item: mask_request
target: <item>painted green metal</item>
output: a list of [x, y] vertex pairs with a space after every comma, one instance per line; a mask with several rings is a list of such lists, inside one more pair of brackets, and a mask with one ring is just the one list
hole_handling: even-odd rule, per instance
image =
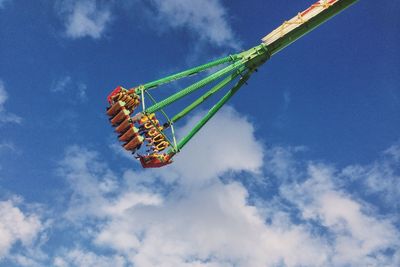
[[242, 53], [243, 55], [243, 60], [247, 60], [246, 61], [245, 65], [250, 69], [255, 68], [257, 68], [263, 64], [269, 59], [271, 55], [269, 50], [268, 49], [264, 44], [260, 44], [260, 45], [254, 47]]
[[243, 66], [245, 62], [244, 63], [242, 59], [226, 67], [207, 77], [185, 88], [165, 99], [150, 107], [145, 110], [145, 113], [153, 113], [159, 110], [188, 95], [214, 81], [218, 79], [232, 71]]
[[247, 71], [241, 78], [233, 88], [232, 88], [213, 106], [208, 112], [194, 127], [190, 132], [190, 133], [183, 138], [177, 145], [177, 152], [172, 149], [168, 151], [168, 154], [174, 154], [182, 149], [195, 135], [222, 107], [247, 81], [248, 80], [255, 69], [252, 69]]
[[146, 114], [153, 113], [161, 109], [190, 94], [212, 82], [224, 76], [233, 71], [245, 66], [249, 68], [253, 68], [257, 67], [266, 61], [270, 56], [268, 50], [265, 45], [261, 44], [239, 54], [240, 60], [239, 60], [209, 76], [197, 82], [161, 101], [149, 107], [145, 111]]
[[146, 89], [151, 89], [159, 86], [160, 85], [174, 81], [183, 78], [193, 75], [211, 68], [214, 67], [227, 63], [232, 62], [234, 62], [241, 59], [241, 54], [233, 54], [235, 55], [230, 55], [226, 57], [198, 66], [172, 75], [162, 78], [158, 80], [147, 83], [141, 86], [137, 89], [137, 94], [141, 89], [148, 90]]
[[271, 55], [273, 55], [277, 53], [301, 37], [310, 32], [326, 21], [338, 14], [342, 11], [346, 9], [358, 1], [359, 0], [344, 0], [336, 3], [315, 17], [311, 19], [289, 33], [270, 44], [267, 47]]
[[[153, 122], [155, 121], [149, 120], [158, 133], [162, 135], [167, 142], [168, 142], [171, 147], [175, 147], [176, 149], [176, 143], [175, 134], [173, 130], [172, 129], [173, 141], [172, 143], [171, 141], [165, 133], [157, 127], [157, 125]], [[166, 113], [161, 108], [161, 112], [169, 123], [171, 122], [171, 121]], [[147, 95], [152, 101], [154, 103], [156, 103], [156, 101], [152, 95], [147, 91], [145, 91]]]
[[[143, 113], [146, 115], [156, 112], [161, 111], [171, 125], [173, 140], [173, 144], [161, 130], [160, 132], [171, 145], [167, 153], [172, 156], [180, 151], [201, 129], [233, 96], [247, 81], [256, 69], [265, 63], [270, 57], [317, 27], [334, 16], [358, 1], [359, 0], [341, 0], [331, 6], [317, 15], [292, 30], [280, 38], [267, 45], [263, 43], [250, 49], [237, 54], [225, 57], [167, 77], [139, 86], [136, 90], [137, 93], [141, 93], [143, 98], [144, 92], [149, 93], [147, 90], [155, 88], [160, 85], [180, 79], [223, 64], [229, 63], [229, 65], [204, 78], [197, 82], [158, 102], [157, 102], [150, 96], [153, 101], [153, 105], [147, 108], [143, 107]], [[177, 143], [176, 141], [173, 127], [175, 123], [199, 106], [210, 97], [225, 87], [234, 80], [238, 81], [231, 88], [207, 113], [194, 127], [190, 132]], [[219, 82], [197, 99], [177, 114], [170, 120], [163, 110], [163, 108], [196, 91], [219, 79]], [[241, 78], [237, 79], [240, 74]]]
[[245, 69], [245, 67], [243, 67], [234, 72], [227, 77], [208, 91], [180, 112], [174, 116], [171, 120], [174, 124], [175, 123], [185, 116], [194, 109], [200, 105], [205, 101], [211, 96], [227, 85], [229, 83], [238, 77]]
[[[170, 118], [169, 117], [163, 109], [160, 110], [160, 111], [164, 116], [169, 123], [171, 122]], [[157, 102], [151, 94], [147, 91], [146, 92], [147, 96], [151, 99], [154, 104], [157, 103]]]

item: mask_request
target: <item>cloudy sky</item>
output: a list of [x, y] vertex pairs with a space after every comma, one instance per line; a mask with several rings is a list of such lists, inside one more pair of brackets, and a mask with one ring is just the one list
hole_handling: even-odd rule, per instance
[[[107, 94], [118, 85], [132, 87], [258, 44], [261, 38], [287, 19], [309, 6], [313, 1], [251, 0], [132, 0], [128, 1], [76, 0], [34, 1], [0, 0], [0, 266], [84, 266], [185, 267], [378, 266], [400, 266], [400, 55], [398, 48], [400, 1], [363, 0], [272, 58], [176, 158], [174, 164], [158, 170], [143, 170], [138, 163], [121, 150], [104, 113]], [[178, 133], [185, 133], [204, 113], [204, 107], [178, 125]], [[154, 94], [159, 99], [183, 86], [179, 81]]]

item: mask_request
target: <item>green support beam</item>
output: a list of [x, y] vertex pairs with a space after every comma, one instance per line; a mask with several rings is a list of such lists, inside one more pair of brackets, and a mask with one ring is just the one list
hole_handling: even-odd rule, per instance
[[171, 120], [171, 122], [175, 123], [185, 116], [194, 109], [200, 105], [205, 101], [211, 96], [227, 85], [229, 83], [238, 77], [246, 68], [243, 67], [234, 72], [227, 77], [208, 91], [183, 110], [174, 116]]
[[245, 64], [246, 61], [240, 60], [226, 67], [207, 77], [185, 88], [165, 99], [153, 105], [145, 110], [145, 113], [149, 114], [157, 111], [188, 95], [203, 87], [212, 82], [222, 77], [230, 72], [235, 70], [241, 67]]
[[147, 108], [144, 112], [148, 114], [153, 113], [192, 93], [199, 89], [216, 80], [224, 76], [233, 71], [245, 66], [249, 68], [256, 68], [264, 63], [270, 57], [270, 53], [263, 43], [237, 55], [242, 59], [236, 61], [230, 65], [191, 85], [184, 89], [183, 89], [167, 98]]
[[174, 81], [183, 78], [193, 75], [211, 68], [214, 67], [227, 63], [231, 63], [241, 59], [242, 55], [240, 53], [238, 54], [230, 55], [226, 57], [192, 68], [188, 70], [177, 73], [160, 79], [155, 81], [150, 82], [138, 87], [137, 92], [135, 93], [141, 92], [139, 91], [143, 89], [145, 90], [154, 88], [159, 86], [160, 85]]
[[235, 85], [215, 104], [199, 122], [195, 125], [193, 129], [174, 146], [169, 149], [167, 153], [172, 155], [180, 151], [201, 129], [235, 94], [247, 81], [255, 70], [260, 66], [266, 62], [269, 58], [334, 16], [358, 1], [359, 0], [341, 0], [333, 4], [315, 16], [301, 22], [302, 24], [286, 33], [270, 43], [266, 41], [265, 42], [246, 51], [219, 59], [173, 75], [139, 86], [136, 90], [137, 93], [142, 93], [157, 86], [190, 76], [219, 65], [229, 63], [229, 65], [191, 85], [143, 110], [143, 114], [150, 114], [161, 110], [163, 113], [163, 108], [217, 80], [221, 79], [218, 83], [197, 99], [177, 114], [170, 120], [167, 118], [171, 126], [199, 106], [209, 98], [233, 81], [242, 75]]
[[234, 87], [229, 90], [208, 112], [194, 127], [178, 144], [177, 147], [177, 151], [174, 151], [174, 149], [170, 149], [167, 154], [174, 154], [182, 149], [195, 135], [221, 108], [247, 81], [250, 77], [251, 75], [254, 71], [254, 69], [250, 70], [248, 70], [241, 78]]

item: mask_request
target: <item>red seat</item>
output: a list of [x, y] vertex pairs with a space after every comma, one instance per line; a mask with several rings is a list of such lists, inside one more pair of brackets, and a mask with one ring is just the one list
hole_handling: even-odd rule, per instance
[[140, 161], [143, 168], [159, 168], [172, 163], [171, 157], [170, 155], [162, 154], [150, 154], [152, 155], [144, 156], [139, 156]]

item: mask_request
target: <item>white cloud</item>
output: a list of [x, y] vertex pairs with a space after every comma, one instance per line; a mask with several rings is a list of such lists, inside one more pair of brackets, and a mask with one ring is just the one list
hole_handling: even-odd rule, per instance
[[53, 265], [56, 267], [67, 267], [71, 266], [84, 267], [111, 267], [109, 266], [121, 267], [126, 266], [124, 258], [116, 255], [107, 257], [105, 256], [98, 255], [90, 251], [86, 251], [81, 249], [75, 248], [68, 251], [62, 255], [54, 257]]
[[72, 77], [67, 75], [60, 78], [56, 80], [54, 80], [50, 88], [50, 91], [54, 93], [73, 93], [75, 98], [82, 102], [86, 101], [87, 99], [87, 85], [81, 82], [77, 82], [72, 79]]
[[[109, 145], [109, 147], [113, 153], [114, 153], [117, 155], [136, 163], [141, 164], [133, 157], [132, 153], [124, 149], [119, 142], [115, 140], [115, 134], [112, 134], [112, 139], [113, 139]], [[139, 166], [138, 164], [137, 167]]]
[[[231, 109], [227, 109], [214, 120], [188, 149], [184, 159], [192, 155], [204, 159], [199, 162], [187, 161], [170, 168], [180, 179], [176, 180], [182, 185], [165, 196], [158, 194], [157, 187], [134, 183], [132, 187], [122, 185], [123, 190], [116, 190], [117, 195], [110, 197], [101, 192], [99, 184], [103, 184], [109, 170], [97, 160], [95, 153], [76, 147], [69, 150], [63, 164], [62, 168], [74, 191], [70, 209], [67, 214], [75, 213], [77, 219], [87, 215], [93, 219], [105, 219], [94, 231], [92, 242], [99, 246], [113, 249], [124, 256], [136, 266], [229, 266], [233, 263], [239, 266], [264, 266], [268, 264], [277, 264], [282, 261], [292, 265], [299, 263], [305, 264], [320, 263], [324, 262], [324, 244], [312, 237], [305, 227], [283, 224], [276, 217], [270, 219], [275, 222], [267, 225], [255, 207], [247, 204], [248, 191], [240, 184], [235, 182], [223, 184], [215, 177], [228, 169], [255, 171], [261, 166], [262, 150], [258, 149], [251, 124]], [[148, 178], [153, 181], [155, 176], [168, 177], [166, 173], [153, 172], [149, 174], [128, 172], [123, 178], [127, 181], [138, 179], [144, 181]], [[233, 148], [228, 148], [233, 142], [249, 159], [241, 163], [238, 155], [229, 153]], [[210, 140], [210, 132], [220, 140], [215, 146], [210, 145], [203, 149], [199, 148]], [[212, 155], [226, 152], [226, 158], [215, 163]], [[287, 250], [280, 249], [284, 244], [276, 244], [279, 240], [284, 241]], [[222, 129], [221, 124], [232, 133], [230, 137]], [[207, 180], [208, 184], [198, 183], [198, 180]]]
[[303, 152], [307, 150], [306, 148], [302, 146], [285, 148], [277, 146], [278, 147], [273, 147], [269, 149], [266, 153], [264, 164], [264, 168], [270, 173], [279, 178], [280, 182], [292, 180], [294, 178], [299, 178], [301, 168], [305, 168], [298, 161], [295, 157], [298, 153]]
[[187, 28], [191, 30], [204, 41], [204, 40], [216, 45], [221, 46], [237, 48], [239, 46], [237, 41], [230, 26], [229, 19], [227, 15], [227, 11], [219, 0], [194, 0], [190, 1], [182, 0], [152, 0], [153, 3], [157, 11], [159, 18], [163, 22], [159, 25], [168, 26], [174, 28]]
[[[240, 45], [232, 30], [226, 8], [223, 5], [220, 0], [153, 0], [148, 3], [137, 1], [142, 7], [147, 8], [146, 13], [151, 20], [154, 21], [158, 28], [182, 28], [189, 29], [199, 41], [205, 41], [218, 46], [227, 47], [238, 48]], [[57, 7], [65, 23], [66, 32], [66, 36], [75, 39], [85, 37], [89, 37], [96, 39], [103, 37], [106, 30], [112, 19], [112, 13], [113, 1], [107, 2], [96, 0], [65, 0], [58, 3]], [[128, 3], [122, 3], [131, 13], [132, 5]], [[133, 5], [134, 8], [138, 7]]]
[[77, 86], [78, 91], [77, 94], [78, 98], [82, 101], [85, 101], [87, 99], [87, 95], [86, 93], [87, 89], [87, 85], [82, 83], [78, 83], [78, 88]]
[[[272, 201], [263, 200], [260, 195], [256, 206], [249, 203], [249, 199], [255, 194], [233, 179], [237, 172], [246, 171], [250, 174], [258, 174], [263, 162], [263, 151], [259, 141], [255, 138], [252, 123], [229, 107], [221, 112], [185, 149], [173, 165], [159, 170], [127, 171], [119, 176], [105, 164], [98, 153], [76, 146], [69, 148], [60, 166], [60, 172], [67, 180], [72, 190], [66, 218], [73, 222], [73, 232], [86, 232], [82, 242], [90, 242], [91, 246], [114, 253], [110, 260], [117, 258], [138, 267], [159, 266], [167, 267], [280, 266], [396, 266], [400, 257], [399, 231], [391, 220], [391, 216], [384, 217], [376, 212], [370, 204], [354, 197], [336, 184], [339, 179], [339, 172], [332, 167], [310, 163], [299, 164], [293, 152], [304, 151], [302, 147], [286, 150], [282, 147], [267, 151], [266, 164], [273, 170], [273, 174], [280, 189]], [[59, 267], [71, 262], [65, 255], [55, 259]], [[218, 179], [222, 174], [229, 175], [232, 179], [225, 183]], [[79, 251], [77, 255], [93, 255], [89, 258], [107, 257]], [[179, 131], [187, 130], [194, 123], [194, 119]], [[224, 155], [224, 160], [218, 160], [220, 153]], [[215, 144], [207, 146], [211, 139]], [[236, 154], [235, 149], [239, 149], [241, 154]]]
[[[188, 192], [184, 196], [164, 199], [163, 203], [134, 208], [125, 211], [121, 216], [110, 221], [99, 233], [95, 240], [97, 245], [110, 246], [116, 250], [132, 256], [130, 260], [137, 266], [230, 266], [234, 264], [238, 266], [262, 266], [276, 264], [283, 260], [288, 263], [301, 263], [305, 265], [323, 261], [323, 249], [324, 245], [314, 238], [302, 227], [293, 227], [274, 223], [266, 226], [256, 208], [247, 204], [247, 192], [242, 185], [237, 183], [223, 184], [218, 181], [207, 187]], [[285, 245], [286, 250], [282, 249]]]
[[363, 186], [364, 192], [375, 196], [384, 201], [385, 205], [385, 208], [391, 208], [394, 210], [399, 210], [400, 204], [398, 200], [400, 197], [400, 145], [395, 144], [385, 151], [382, 157], [373, 163], [366, 165], [353, 165], [349, 166], [342, 171], [343, 179], [348, 179], [354, 181], [360, 182], [360, 186]]
[[224, 184], [216, 179], [206, 185], [190, 189], [179, 187], [166, 195], [159, 195], [157, 186], [148, 186], [137, 184], [129, 186], [129, 181], [135, 179], [143, 180], [155, 174], [134, 173], [130, 172], [124, 176], [128, 183], [123, 186], [104, 186], [105, 177], [110, 171], [98, 159], [96, 153], [74, 146], [68, 151], [62, 167], [74, 191], [67, 218], [78, 221], [77, 227], [88, 227], [93, 220], [99, 222], [90, 230], [93, 244], [105, 248], [110, 248], [122, 255], [130, 262], [136, 266], [230, 266], [235, 263], [239, 266], [271, 266], [282, 261], [293, 267], [297, 264], [310, 265], [314, 263], [322, 263], [326, 260], [324, 242], [313, 236], [306, 227], [294, 225], [288, 222], [283, 215], [270, 217], [271, 223], [265, 224], [256, 207], [247, 204], [248, 191], [240, 184], [235, 182]]
[[393, 158], [394, 161], [399, 162], [400, 160], [400, 144], [395, 144], [388, 148], [385, 152], [385, 154], [392, 158]]
[[31, 248], [38, 236], [44, 229], [44, 226], [38, 214], [23, 212], [19, 206], [20, 199], [15, 198], [10, 200], [0, 201], [0, 260], [11, 256], [10, 252], [13, 246], [20, 243], [25, 248]]
[[6, 142], [4, 141], [0, 143], [0, 153], [4, 151], [18, 152], [17, 151], [17, 150], [14, 144], [15, 143], [10, 142]]
[[109, 5], [102, 5], [100, 1], [94, 0], [72, 0], [70, 1], [63, 1], [61, 4], [61, 8], [60, 12], [65, 20], [66, 34], [69, 38], [75, 39], [85, 37], [90, 37], [94, 39], [98, 39], [102, 37], [111, 19], [111, 13]]
[[103, 208], [105, 201], [104, 195], [116, 190], [116, 177], [104, 164], [97, 161], [97, 153], [76, 146], [72, 146], [67, 150], [65, 158], [61, 163], [60, 173], [68, 180], [72, 187], [73, 193], [71, 197], [71, 209], [66, 212], [66, 217], [70, 219], [70, 220], [85, 219], [82, 215], [87, 214], [87, 216], [100, 216], [104, 214]]
[[50, 91], [53, 92], [65, 92], [68, 86], [70, 86], [72, 82], [72, 78], [69, 76], [64, 76], [66, 77], [61, 77], [61, 78], [53, 82], [53, 84], [51, 87]]
[[21, 123], [22, 119], [22, 118], [12, 113], [7, 112], [5, 109], [4, 105], [8, 98], [8, 94], [5, 88], [4, 82], [1, 79], [0, 81], [0, 123]]
[[[263, 163], [263, 143], [255, 138], [253, 126], [247, 118], [241, 115], [231, 107], [228, 106], [223, 108], [220, 112], [205, 125], [201, 130], [174, 158], [174, 163], [164, 168], [166, 171], [162, 172], [162, 178], [167, 181], [171, 182], [181, 177], [180, 183], [193, 185], [206, 183], [211, 180], [224, 173], [230, 171], [238, 172], [245, 171], [258, 174]], [[180, 128], [176, 129], [178, 140], [188, 133], [204, 114], [202, 113], [193, 116], [185, 125]], [[120, 156], [133, 158], [131, 154], [125, 153], [116, 144], [112, 144], [111, 148], [113, 152]], [[150, 171], [147, 172], [154, 172], [154, 176], [160, 173], [158, 170]]]
[[339, 179], [335, 175], [335, 170], [329, 166], [309, 164], [307, 172], [307, 179], [303, 182], [284, 185], [281, 190], [285, 198], [297, 206], [301, 215], [302, 219], [316, 223], [325, 229], [331, 236], [332, 241], [330, 259], [330, 266], [396, 266], [392, 255], [388, 255], [387, 251], [392, 249], [396, 251], [400, 250], [400, 234], [391, 220], [382, 218], [377, 214], [373, 213], [369, 205], [362, 201], [355, 199], [349, 194], [338, 188], [334, 182]]
[[[214, 179], [219, 175], [227, 171], [246, 171], [258, 173], [263, 163], [263, 143], [255, 138], [253, 126], [246, 117], [242, 116], [231, 107], [225, 107], [212, 119], [206, 124], [196, 136], [192, 139], [176, 157], [176, 161], [170, 168], [170, 172], [174, 171], [184, 178], [183, 183], [188, 182], [192, 184], [204, 180]], [[200, 114], [191, 118], [185, 126], [178, 130], [178, 137], [188, 133], [204, 114]]]

